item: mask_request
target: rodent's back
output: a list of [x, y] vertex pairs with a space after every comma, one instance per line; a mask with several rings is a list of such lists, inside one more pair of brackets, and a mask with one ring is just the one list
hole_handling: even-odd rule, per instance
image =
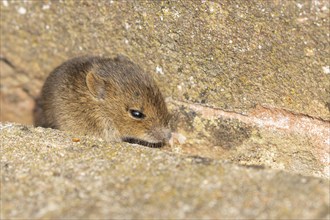
[[85, 89], [84, 84], [84, 77], [87, 71], [88, 71], [92, 68], [92, 64], [95, 59], [94, 57], [79, 57], [67, 61], [53, 70], [47, 78], [43, 86], [39, 103], [42, 109], [43, 116], [42, 120], [38, 120], [36, 124], [38, 126], [55, 128], [60, 130], [63, 125], [61, 118], [67, 114], [67, 107], [73, 106], [78, 102], [77, 98], [77, 94]]
[[[106, 140], [122, 140], [132, 142], [141, 143], [145, 142], [156, 143], [169, 139], [169, 130], [167, 126], [169, 118], [169, 114], [162, 95], [153, 79], [142, 71], [143, 70], [123, 56], [112, 59], [97, 57], [78, 57], [64, 63], [53, 71], [46, 80], [41, 93], [40, 106], [42, 110], [39, 118], [36, 122], [37, 126], [49, 127], [62, 130], [66, 130], [82, 134], [102, 137]], [[137, 118], [139, 112], [145, 117]]]

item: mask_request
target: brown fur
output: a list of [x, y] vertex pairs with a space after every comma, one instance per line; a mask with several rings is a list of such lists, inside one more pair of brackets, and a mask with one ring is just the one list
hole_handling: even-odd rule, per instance
[[[49, 127], [57, 129], [75, 132], [80, 134], [89, 135], [100, 137], [108, 141], [122, 140], [141, 144], [146, 143], [159, 144], [169, 139], [170, 133], [168, 128], [169, 114], [161, 92], [152, 78], [148, 75], [138, 66], [122, 55], [114, 59], [110, 59], [98, 57], [80, 57], [69, 60], [58, 67], [49, 75], [42, 89], [39, 105], [38, 115], [35, 119], [35, 126]], [[146, 116], [144, 119], [138, 120], [132, 117], [129, 111], [131, 108], [143, 112]]]

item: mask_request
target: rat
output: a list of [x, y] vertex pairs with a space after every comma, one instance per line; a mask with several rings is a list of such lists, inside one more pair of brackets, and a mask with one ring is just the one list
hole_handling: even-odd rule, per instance
[[114, 141], [121, 141], [143, 145], [151, 147], [161, 147], [170, 139], [171, 133], [169, 126], [170, 115], [163, 97], [154, 79], [125, 56], [120, 55], [115, 58], [105, 58], [97, 56], [86, 56], [74, 58], [65, 62], [53, 70], [47, 78], [42, 88], [37, 107], [37, 113], [35, 119], [35, 126], [58, 129], [84, 135], [99, 137], [109, 142]]

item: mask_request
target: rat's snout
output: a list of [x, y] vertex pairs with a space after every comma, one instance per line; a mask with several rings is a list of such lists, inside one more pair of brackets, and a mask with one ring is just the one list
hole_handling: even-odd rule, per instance
[[163, 133], [164, 131], [164, 140], [167, 142], [171, 139], [172, 135], [172, 133], [170, 129], [164, 129]]
[[151, 130], [151, 136], [155, 139], [160, 142], [168, 142], [170, 139], [172, 135], [171, 130], [167, 128], [161, 127], [159, 128], [155, 128]]

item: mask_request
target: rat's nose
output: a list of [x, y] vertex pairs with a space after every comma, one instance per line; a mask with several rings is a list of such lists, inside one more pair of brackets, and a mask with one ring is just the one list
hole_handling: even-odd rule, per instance
[[169, 141], [172, 135], [172, 133], [170, 129], [163, 129], [164, 135], [164, 141], [167, 141], [165, 142]]
[[171, 130], [167, 128], [162, 127], [158, 128], [160, 127], [156, 128], [155, 127], [152, 131], [152, 136], [158, 140], [164, 142], [168, 142], [170, 139], [172, 135]]

